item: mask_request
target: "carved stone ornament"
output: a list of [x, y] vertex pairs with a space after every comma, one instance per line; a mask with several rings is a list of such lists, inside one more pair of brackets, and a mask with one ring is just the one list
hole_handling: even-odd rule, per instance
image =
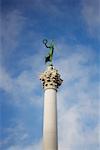
[[58, 73], [58, 69], [57, 71], [52, 65], [50, 66], [48, 66], [47, 70], [43, 72], [40, 76], [40, 80], [42, 81], [43, 87], [45, 90], [48, 89], [52, 88], [50, 89], [56, 89], [57, 91], [57, 88], [61, 85], [63, 81], [60, 77], [60, 74]]

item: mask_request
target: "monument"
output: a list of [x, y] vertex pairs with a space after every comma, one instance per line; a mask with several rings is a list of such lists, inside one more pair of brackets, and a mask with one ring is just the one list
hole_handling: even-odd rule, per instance
[[49, 48], [49, 52], [47, 56], [45, 58], [45, 63], [50, 62], [46, 69], [40, 76], [40, 80], [42, 81], [44, 92], [44, 106], [43, 123], [43, 150], [58, 150], [58, 141], [57, 124], [57, 90], [62, 83], [63, 80], [60, 78], [60, 74], [59, 74], [57, 69], [55, 69], [52, 63], [53, 58], [54, 46], [53, 42], [52, 41], [48, 47], [48, 41], [46, 39], [42, 41], [45, 44], [46, 48]]

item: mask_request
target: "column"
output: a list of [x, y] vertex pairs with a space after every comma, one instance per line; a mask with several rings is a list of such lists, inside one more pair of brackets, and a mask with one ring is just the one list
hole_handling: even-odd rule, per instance
[[51, 65], [52, 66], [48, 66], [46, 71], [45, 71], [41, 74], [40, 79], [42, 82], [44, 90], [44, 107], [43, 124], [43, 150], [58, 150], [58, 142], [57, 125], [57, 90], [60, 85], [61, 85], [62, 81], [58, 72], [58, 70], [57, 70]]

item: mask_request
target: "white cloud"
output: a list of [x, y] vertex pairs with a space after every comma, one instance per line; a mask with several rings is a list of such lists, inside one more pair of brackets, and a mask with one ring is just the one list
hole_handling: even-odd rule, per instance
[[[80, 112], [81, 109], [83, 109], [82, 107], [78, 107], [76, 106], [75, 108], [75, 106], [63, 112], [62, 117], [59, 123], [59, 149], [64, 150], [66, 150], [67, 147], [69, 150], [85, 150], [83, 149], [89, 150], [93, 149], [93, 150], [95, 149], [93, 148], [98, 149], [96, 148], [99, 143], [98, 126], [97, 124], [94, 129], [89, 129], [86, 131], [85, 130], [83, 127], [82, 115]], [[85, 109], [83, 111], [85, 114]], [[91, 128], [91, 126], [89, 127]]]
[[[59, 147], [60, 145], [59, 149], [64, 150], [67, 148], [68, 149], [73, 149], [73, 146], [75, 146], [77, 139], [78, 137], [79, 139], [80, 128], [79, 130], [80, 125], [78, 119], [79, 119], [79, 115], [76, 109], [75, 108], [71, 108], [71, 109], [65, 111], [62, 115], [62, 119], [60, 118], [61, 119], [59, 123]], [[60, 133], [60, 129], [62, 130]]]
[[2, 50], [1, 48], [2, 56], [2, 62], [7, 59], [7, 57], [11, 55], [12, 53], [13, 52], [14, 52], [19, 43], [19, 39], [18, 39], [21, 32], [23, 28], [24, 24], [26, 20], [27, 19], [23, 16], [22, 16], [21, 12], [17, 10], [12, 10], [14, 11], [9, 11], [6, 13], [2, 13], [1, 18], [1, 20], [0, 25], [2, 30], [1, 31], [2, 47], [1, 46]]
[[98, 150], [99, 146], [99, 137], [98, 133], [99, 129], [98, 128], [99, 112], [99, 108], [98, 104], [99, 104], [98, 100], [99, 96], [98, 85], [99, 87], [98, 81], [92, 80], [93, 76], [99, 74], [98, 69], [95, 63], [94, 62], [96, 58], [96, 57], [92, 49], [87, 48], [83, 46], [79, 46], [75, 49], [76, 53], [71, 54], [66, 60], [64, 59], [57, 61], [57, 66], [61, 72], [61, 74], [63, 77], [64, 81], [62, 85], [61, 90], [58, 94], [58, 106], [59, 136], [59, 149], [62, 150], [66, 150], [67, 148], [70, 150], [85, 150], [83, 149], [90, 150], [94, 150], [94, 149]]
[[14, 121], [10, 121], [10, 123], [11, 123], [9, 127], [7, 128], [2, 127], [1, 133], [1, 135], [3, 131], [4, 136], [6, 133], [6, 138], [5, 138], [1, 141], [0, 145], [3, 146], [7, 145], [9, 143], [11, 146], [11, 143], [17, 144], [21, 144], [24, 143], [22, 144], [26, 143], [27, 139], [28, 141], [29, 136], [25, 127], [24, 123], [21, 122], [21, 121], [17, 123], [14, 123], [17, 121], [12, 120]]
[[15, 145], [8, 148], [7, 150], [40, 150], [42, 146], [41, 141], [39, 142], [40, 143], [32, 144], [28, 146], [23, 147]]
[[82, 14], [84, 18], [87, 25], [88, 30], [91, 35], [96, 37], [100, 39], [100, 1], [98, 0], [93, 1], [95, 0], [83, 0], [82, 3]]
[[13, 88], [13, 82], [9, 75], [2, 66], [0, 69], [0, 88], [6, 91], [7, 92], [11, 91]]
[[[62, 3], [62, 1], [58, 1], [50, 0], [52, 1], [46, 0], [48, 1], [42, 0], [36, 0], [38, 1], [33, 1], [33, 4], [34, 8], [39, 9], [39, 11], [46, 12], [44, 13], [49, 14], [49, 17], [62, 17], [60, 16], [64, 15], [64, 10], [62, 6], [63, 6]], [[49, 5], [49, 10], [48, 8]]]
[[36, 106], [41, 106], [41, 96], [36, 94], [35, 92], [39, 90], [36, 88], [40, 88], [39, 85], [40, 85], [39, 82], [39, 77], [35, 75], [34, 71], [23, 71], [17, 76], [19, 77], [13, 78], [12, 78], [8, 72], [3, 68], [1, 68], [0, 73], [0, 89], [1, 89], [10, 95], [12, 97], [7, 101], [11, 103], [12, 103], [13, 100], [13, 104], [17, 105], [21, 107], [24, 106], [23, 102], [29, 102], [29, 104], [34, 104]]

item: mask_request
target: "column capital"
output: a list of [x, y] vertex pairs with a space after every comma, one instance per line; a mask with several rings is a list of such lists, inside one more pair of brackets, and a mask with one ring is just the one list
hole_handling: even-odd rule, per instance
[[59, 75], [57, 68], [56, 70], [51, 64], [50, 66], [48, 66], [46, 70], [40, 75], [40, 80], [42, 81], [43, 87], [45, 90], [48, 89], [53, 89], [57, 90], [60, 85], [61, 85], [63, 81], [60, 77], [60, 73]]

